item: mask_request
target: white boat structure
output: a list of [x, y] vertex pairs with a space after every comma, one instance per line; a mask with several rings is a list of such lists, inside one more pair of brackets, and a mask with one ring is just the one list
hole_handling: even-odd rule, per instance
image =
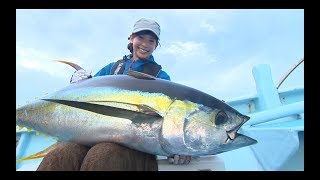
[[[244, 97], [234, 100], [227, 101], [225, 102], [243, 114], [250, 116], [252, 118], [239, 129], [240, 133], [256, 139], [258, 143], [250, 146], [227, 152], [216, 155], [199, 157], [194, 159], [187, 165], [174, 165], [167, 162], [166, 157], [158, 156], [159, 171], [280, 171], [304, 171], [304, 86], [280, 91], [277, 89], [286, 78], [303, 60], [302, 58], [280, 81], [278, 85], [275, 84], [272, 78], [270, 66], [266, 64], [255, 65], [252, 71], [256, 86], [256, 94], [252, 96]], [[33, 130], [29, 131], [26, 128], [20, 129], [17, 126], [16, 131], [17, 146], [16, 147], [16, 159], [24, 157], [38, 152], [48, 147], [56, 142], [54, 138], [39, 134]], [[35, 171], [41, 162], [42, 158], [16, 162], [16, 171]]]

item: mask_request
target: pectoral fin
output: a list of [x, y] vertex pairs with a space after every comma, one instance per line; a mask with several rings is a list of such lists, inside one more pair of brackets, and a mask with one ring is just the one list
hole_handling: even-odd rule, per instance
[[152, 108], [148, 106], [143, 105], [127, 104], [129, 103], [115, 102], [111, 101], [111, 102], [106, 101], [88, 102], [83, 102], [64, 100], [47, 99], [43, 99], [43, 100], [57, 103], [62, 104], [73, 107], [86, 110], [97, 113], [105, 115], [128, 119], [137, 118], [145, 119], [157, 117], [162, 119], [162, 117], [157, 111]]
[[106, 106], [114, 107], [122, 109], [125, 109], [131, 111], [138, 112], [154, 116], [163, 116], [158, 111], [151, 107], [143, 104], [141, 105], [134, 104], [122, 102], [112, 101], [88, 101], [88, 103], [91, 103]]

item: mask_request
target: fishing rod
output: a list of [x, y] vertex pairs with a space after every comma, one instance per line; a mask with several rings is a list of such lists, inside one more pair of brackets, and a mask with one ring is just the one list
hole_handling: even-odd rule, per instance
[[291, 67], [288, 71], [280, 80], [278, 84], [277, 89], [281, 86], [281, 85], [292, 72], [304, 61], [304, 57], [302, 57], [298, 62]]

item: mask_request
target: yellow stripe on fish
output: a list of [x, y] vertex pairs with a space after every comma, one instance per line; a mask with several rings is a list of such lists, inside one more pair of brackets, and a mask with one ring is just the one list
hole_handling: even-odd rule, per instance
[[[186, 111], [195, 110], [198, 106], [198, 104], [189, 101], [185, 101], [172, 99], [168, 96], [161, 93], [153, 93], [138, 91], [134, 91], [119, 89], [110, 89], [109, 91], [105, 89], [100, 92], [97, 88], [97, 93], [93, 95], [94, 94], [86, 94], [85, 91], [78, 91], [71, 93], [64, 94], [63, 99], [69, 99], [77, 97], [83, 102], [87, 102], [97, 104], [110, 106], [129, 110], [139, 112], [144, 112], [144, 109], [141, 109], [141, 106], [151, 107], [151, 110], [156, 111], [159, 115], [164, 116], [168, 109], [171, 104], [175, 101], [176, 106], [180, 106], [180, 108]], [[62, 97], [51, 97], [58, 99]]]

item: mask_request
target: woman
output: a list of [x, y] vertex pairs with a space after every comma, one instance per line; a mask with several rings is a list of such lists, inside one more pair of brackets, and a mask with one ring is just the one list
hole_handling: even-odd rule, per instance
[[[62, 144], [54, 150], [47, 154], [41, 163], [37, 170], [40, 171], [48, 170], [69, 171], [87, 171], [91, 170], [96, 171], [116, 171], [120, 170], [129, 171], [158, 171], [158, 166], [156, 156], [128, 148], [115, 143], [106, 142], [97, 144], [92, 147], [89, 147], [73, 143]], [[157, 47], [159, 43], [160, 27], [158, 23], [152, 20], [143, 18], [137, 21], [134, 26], [132, 33], [129, 38], [130, 41], [127, 47], [130, 50], [131, 54], [125, 56], [121, 59], [115, 62], [109, 64], [103, 68], [93, 76], [125, 74], [130, 70], [142, 72], [163, 79], [170, 80], [170, 76], [163, 70], [161, 66], [156, 63], [152, 55], [153, 52]], [[70, 82], [75, 83], [92, 77], [91, 74], [82, 69], [75, 72], [71, 78]], [[176, 155], [173, 157], [168, 157], [169, 163], [180, 164], [187, 164], [191, 161], [191, 156], [180, 156]]]

